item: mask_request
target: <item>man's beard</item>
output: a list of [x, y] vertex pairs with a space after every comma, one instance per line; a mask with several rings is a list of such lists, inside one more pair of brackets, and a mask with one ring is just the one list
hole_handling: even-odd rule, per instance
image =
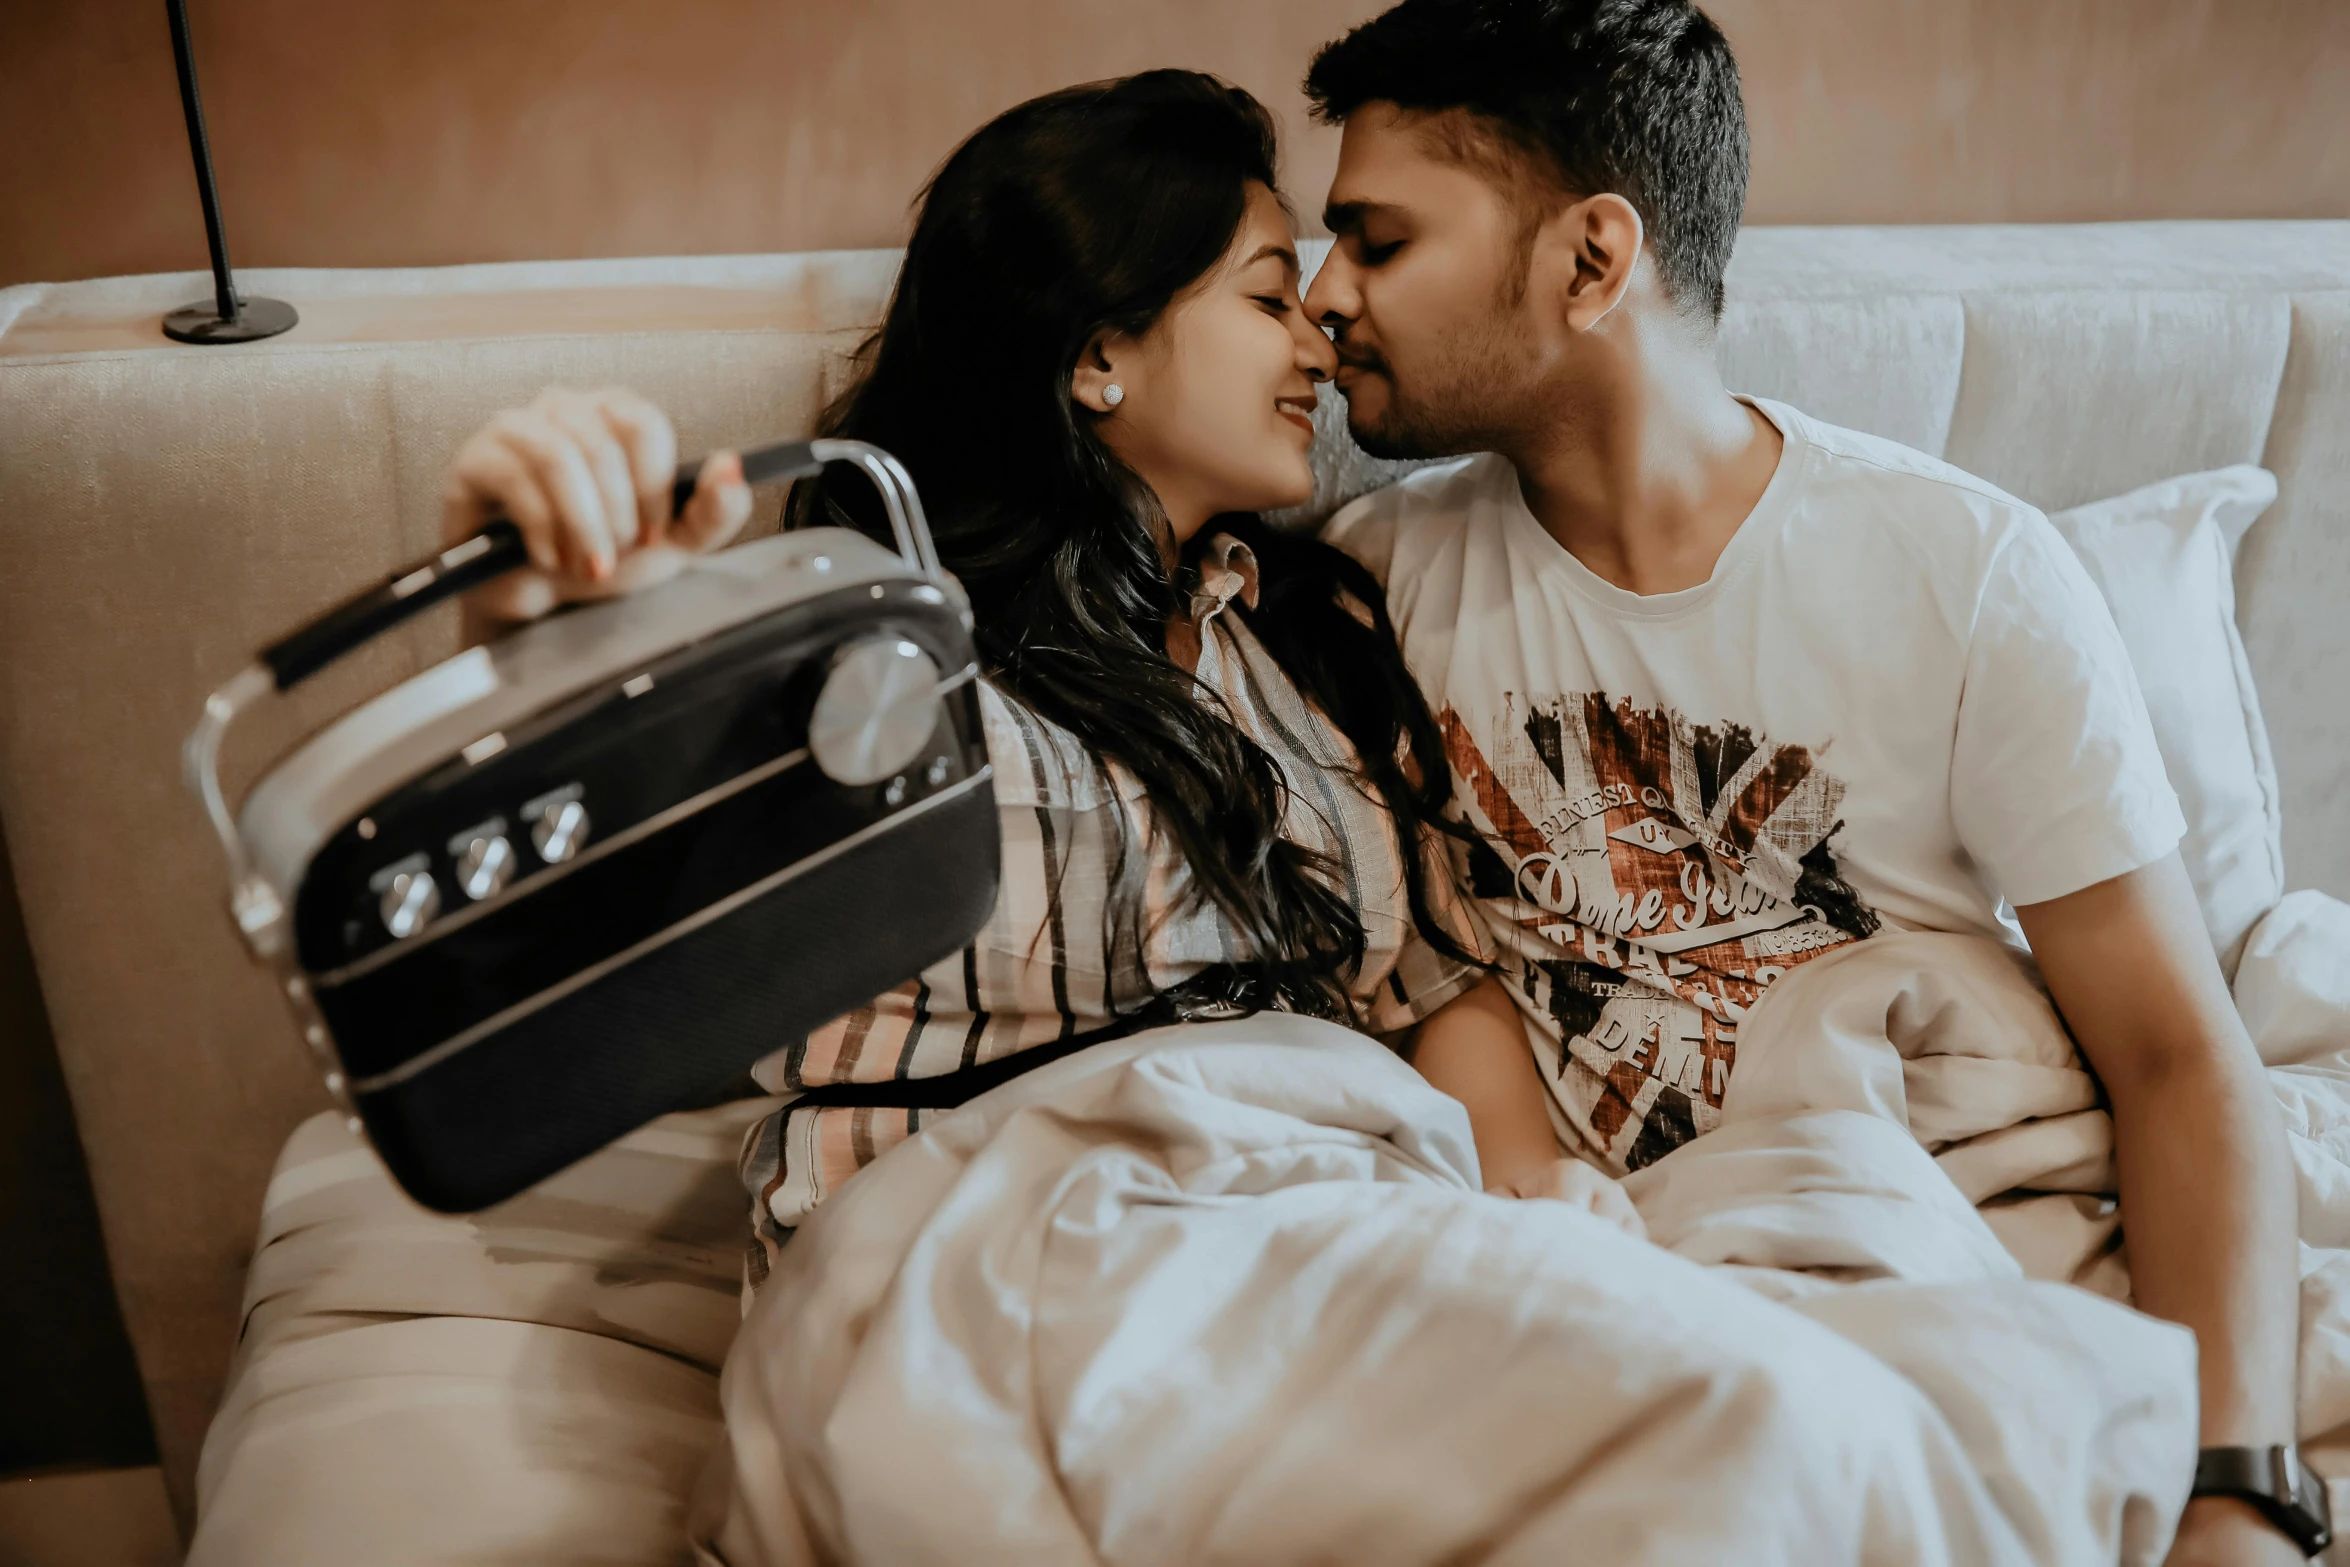
[[1353, 352], [1340, 342], [1341, 361], [1384, 381], [1389, 396], [1375, 421], [1367, 421], [1351, 399], [1348, 406], [1349, 431], [1365, 453], [1384, 460], [1423, 460], [1493, 450], [1500, 444], [1501, 432], [1516, 425], [1515, 404], [1522, 394], [1532, 368], [1522, 363], [1523, 346], [1506, 331], [1497, 315], [1448, 345], [1443, 354], [1416, 365], [1408, 397], [1379, 352]]

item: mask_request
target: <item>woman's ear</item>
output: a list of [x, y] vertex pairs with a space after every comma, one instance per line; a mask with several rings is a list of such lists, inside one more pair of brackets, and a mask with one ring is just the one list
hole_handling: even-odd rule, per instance
[[1556, 242], [1564, 246], [1571, 273], [1564, 292], [1567, 325], [1574, 331], [1591, 331], [1615, 309], [1629, 290], [1644, 242], [1644, 226], [1637, 210], [1621, 196], [1601, 193], [1570, 205], [1558, 216]]
[[1105, 329], [1094, 334], [1081, 353], [1071, 379], [1071, 395], [1079, 405], [1096, 414], [1107, 414], [1124, 399], [1127, 390], [1120, 378], [1118, 363], [1127, 357], [1130, 344], [1120, 335]]

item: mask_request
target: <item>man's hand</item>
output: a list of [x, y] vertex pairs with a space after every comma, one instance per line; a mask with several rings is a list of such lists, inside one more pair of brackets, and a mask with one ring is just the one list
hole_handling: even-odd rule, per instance
[[1561, 1201], [1607, 1221], [1639, 1239], [1648, 1237], [1644, 1223], [1620, 1183], [1580, 1160], [1562, 1157], [1520, 1171], [1505, 1179], [1487, 1182], [1487, 1194], [1514, 1198]]
[[719, 548], [738, 534], [752, 512], [738, 457], [721, 451], [705, 461], [695, 492], [682, 512], [672, 515], [671, 494], [678, 451], [672, 425], [659, 408], [632, 392], [550, 389], [526, 407], [500, 413], [465, 443], [452, 463], [444, 489], [444, 540], [453, 543], [474, 535], [494, 513], [515, 523], [530, 553], [531, 567], [495, 579], [468, 598], [469, 631], [480, 632], [497, 623], [533, 619], [568, 601], [613, 597], [672, 577], [691, 555]]
[[2305, 1559], [2293, 1542], [2249, 1505], [2232, 1498], [2208, 1497], [2191, 1501], [2181, 1519], [2179, 1529], [2164, 1567], [2302, 1567]]
[[[2295, 1441], [2299, 1311], [2296, 1195], [2277, 1103], [2219, 972], [2185, 871], [2175, 854], [2140, 870], [2017, 912], [2049, 990], [2111, 1102], [2121, 1203], [2137, 1308], [2191, 1328], [2198, 1341], [2201, 1445], [2263, 1447]], [[2289, 1541], [2240, 1501], [2214, 1497], [2195, 1502], [2185, 1514], [2172, 1564], [2281, 1562], [2298, 1558]]]

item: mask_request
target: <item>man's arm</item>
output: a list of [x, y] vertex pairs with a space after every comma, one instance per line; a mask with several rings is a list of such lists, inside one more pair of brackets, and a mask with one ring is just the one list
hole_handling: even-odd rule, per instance
[[[2122, 1206], [2137, 1307], [2193, 1329], [2199, 1345], [2202, 1445], [2262, 1447], [2295, 1441], [2298, 1307], [2296, 1194], [2277, 1105], [2212, 954], [2187, 875], [2175, 853], [2138, 871], [2017, 911], [2048, 988], [2112, 1105]], [[2189, 1506], [2171, 1563], [2295, 1561], [2300, 1554], [2244, 1503], [2206, 1498]]]

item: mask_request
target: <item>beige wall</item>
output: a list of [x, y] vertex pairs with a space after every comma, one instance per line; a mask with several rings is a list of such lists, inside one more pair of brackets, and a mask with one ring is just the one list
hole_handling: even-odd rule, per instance
[[[917, 183], [962, 133], [1011, 101], [1066, 82], [1173, 62], [1220, 71], [1277, 104], [1288, 128], [1292, 186], [1313, 201], [1332, 157], [1331, 134], [1305, 124], [1294, 87], [1312, 47], [1379, 7], [1374, 0], [219, 0], [190, 0], [237, 261], [250, 264], [390, 265], [578, 255], [769, 250], [894, 242]], [[2350, 5], [2325, 0], [1715, 0], [1745, 66], [1757, 150], [1752, 222], [1875, 222], [2350, 215]], [[202, 266], [203, 246], [158, 0], [0, 0], [0, 283]]]

